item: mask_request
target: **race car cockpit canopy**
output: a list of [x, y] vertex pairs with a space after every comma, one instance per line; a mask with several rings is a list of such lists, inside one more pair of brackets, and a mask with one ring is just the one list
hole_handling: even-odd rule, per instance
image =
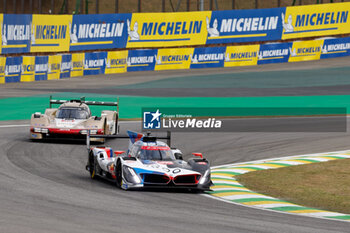
[[172, 161], [176, 160], [171, 150], [168, 146], [161, 146], [155, 145], [157, 146], [141, 146], [139, 150], [135, 156], [142, 160], [151, 160], [168, 161]]
[[61, 119], [87, 119], [90, 117], [90, 113], [86, 108], [80, 107], [63, 107], [59, 108], [56, 114], [56, 118]]

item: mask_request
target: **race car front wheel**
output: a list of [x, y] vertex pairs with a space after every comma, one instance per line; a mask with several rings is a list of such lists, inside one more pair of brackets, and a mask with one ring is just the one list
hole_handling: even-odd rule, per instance
[[89, 155], [89, 170], [91, 179], [95, 179], [96, 175], [96, 168], [95, 159], [92, 152]]
[[120, 160], [118, 160], [116, 165], [115, 170], [116, 179], [115, 183], [117, 187], [121, 188], [122, 184], [122, 166]]

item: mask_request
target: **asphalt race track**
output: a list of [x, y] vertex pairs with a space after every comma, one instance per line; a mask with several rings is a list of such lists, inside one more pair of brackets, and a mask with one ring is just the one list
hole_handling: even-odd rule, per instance
[[[16, 125], [26, 125], [30, 121], [9, 121], [0, 123], [0, 232], [70, 232], [191, 232], [235, 232], [239, 233], [264, 232], [313, 232], [322, 233], [349, 232], [349, 223], [283, 214], [228, 204], [197, 194], [184, 192], [122, 191], [110, 183], [102, 180], [91, 180], [85, 166], [87, 157], [86, 148], [83, 142], [66, 141], [35, 143], [28, 140], [29, 127]], [[346, 133], [280, 133], [173, 133], [172, 145], [181, 149], [186, 154], [200, 151], [215, 165], [293, 155], [349, 149], [350, 135]], [[116, 75], [116, 77], [95, 77], [73, 78], [66, 80], [13, 84], [0, 86], [0, 98], [32, 95], [69, 89], [77, 91], [81, 90], [95, 92], [111, 85], [126, 85], [155, 80], [159, 80], [188, 75], [185, 71], [172, 72], [156, 72]], [[278, 64], [258, 67], [191, 71], [193, 75], [233, 73], [257, 71], [260, 76], [264, 77], [264, 72], [282, 70], [281, 75], [287, 70], [306, 69], [316, 69], [328, 67], [350, 67], [350, 58], [343, 58], [293, 64]], [[114, 139], [107, 142], [115, 148], [126, 150], [128, 142], [122, 139]], [[122, 122], [121, 132], [128, 130], [139, 130], [140, 122]], [[339, 84], [339, 89], [334, 85], [329, 89], [333, 92], [339, 90], [344, 94], [350, 94], [350, 90]], [[323, 94], [328, 88], [321, 86]], [[317, 88], [313, 87], [312, 92], [317, 94]], [[275, 92], [282, 93], [281, 87]], [[114, 92], [118, 96], [118, 89]]]

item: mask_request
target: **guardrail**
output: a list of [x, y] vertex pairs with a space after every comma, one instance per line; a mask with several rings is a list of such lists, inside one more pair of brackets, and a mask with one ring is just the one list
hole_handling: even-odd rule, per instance
[[42, 56], [32, 56], [0, 57], [0, 83], [17, 82], [25, 82], [67, 78], [77, 76], [100, 74], [108, 74], [138, 71], [155, 70], [192, 69], [202, 68], [259, 65], [270, 63], [297, 62], [308, 60], [314, 60], [345, 56], [350, 56], [350, 37], [342, 38], [330, 38], [291, 42], [232, 46], [208, 47], [151, 49], [134, 50], [91, 52]]

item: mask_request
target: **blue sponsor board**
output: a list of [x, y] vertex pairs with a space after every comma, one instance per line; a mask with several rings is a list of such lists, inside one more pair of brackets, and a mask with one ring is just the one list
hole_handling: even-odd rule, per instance
[[35, 81], [46, 80], [47, 80], [48, 68], [49, 67], [48, 60], [48, 56], [36, 56], [35, 59]]
[[107, 56], [107, 52], [91, 52], [89, 53], [85, 53], [84, 66], [84, 75], [93, 75], [104, 74], [106, 65]]
[[32, 19], [32, 15], [10, 14], [3, 14], [3, 21], [1, 26], [2, 48], [1, 54], [18, 53], [23, 53], [30, 52], [31, 31], [32, 26], [31, 23]]
[[219, 44], [223, 43], [246, 42], [274, 40], [278, 40], [281, 39], [282, 29], [282, 23], [281, 14], [286, 12], [286, 8], [275, 8], [271, 9], [241, 10], [217, 11], [212, 11], [211, 21], [207, 17], [206, 25], [208, 33], [207, 38], [207, 44]]
[[61, 67], [60, 78], [68, 78], [70, 77], [70, 73], [72, 68], [72, 55], [70, 54], [62, 54], [61, 56], [62, 58], [61, 63]]
[[125, 48], [126, 46], [128, 36], [127, 27], [127, 20], [131, 21], [131, 14], [103, 14], [99, 15], [73, 15], [73, 22], [69, 23], [70, 43], [70, 51], [87, 50], [105, 49], [114, 48]]
[[21, 56], [19, 57], [8, 57], [6, 58], [5, 73], [5, 81], [6, 83], [13, 82], [20, 82], [21, 74], [22, 61], [22, 57]]
[[128, 72], [133, 71], [145, 71], [154, 70], [155, 66], [155, 57], [157, 57], [157, 54], [158, 50], [156, 49], [147, 49], [145, 50], [129, 50], [128, 54], [127, 63], [127, 70]]
[[191, 63], [190, 67], [191, 69], [196, 68], [205, 68], [218, 67], [222, 67], [224, 66], [224, 62], [226, 47], [203, 47], [201, 48], [196, 48], [194, 49], [194, 53], [191, 58]]
[[344, 37], [346, 38], [329, 39], [325, 39], [321, 50], [321, 59], [339, 57], [346, 56], [350, 56], [350, 37]]
[[291, 48], [292, 50], [293, 43], [289, 42], [287, 43], [281, 43], [265, 44], [261, 44], [258, 56], [258, 65], [262, 64], [275, 63], [279, 63], [288, 62]]

